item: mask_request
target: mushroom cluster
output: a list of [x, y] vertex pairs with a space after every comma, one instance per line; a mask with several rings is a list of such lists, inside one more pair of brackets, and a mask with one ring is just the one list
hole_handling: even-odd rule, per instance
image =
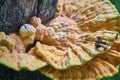
[[[35, 16], [28, 20], [28, 23], [22, 25], [19, 31], [19, 35], [14, 34], [7, 35], [2, 32], [0, 32], [0, 63], [13, 69], [19, 71], [22, 69], [27, 69], [25, 70], [33, 71], [38, 70], [50, 78], [56, 80], [96, 80], [100, 79], [104, 77], [111, 76], [118, 72], [118, 68], [120, 63], [120, 34], [117, 32], [120, 31], [120, 15], [113, 5], [107, 0], [76, 0], [76, 2], [71, 0], [70, 1], [64, 0], [59, 0], [58, 9], [56, 13], [56, 17], [50, 21], [45, 25], [41, 24], [41, 19]], [[36, 44], [30, 48], [29, 51], [26, 51], [27, 47], [28, 47], [33, 44]]]

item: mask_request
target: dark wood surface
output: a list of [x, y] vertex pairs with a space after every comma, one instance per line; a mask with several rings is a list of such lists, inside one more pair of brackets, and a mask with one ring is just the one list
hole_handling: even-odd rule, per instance
[[18, 32], [19, 29], [21, 25], [23, 25], [30, 17], [35, 16], [41, 17], [43, 23], [45, 23], [52, 18], [53, 18], [55, 13], [58, 0], [0, 0], [0, 31], [3, 31], [7, 33], [12, 32]]

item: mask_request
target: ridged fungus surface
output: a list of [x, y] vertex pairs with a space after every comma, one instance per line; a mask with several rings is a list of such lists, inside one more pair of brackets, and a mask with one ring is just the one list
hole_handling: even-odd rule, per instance
[[[120, 15], [113, 5], [112, 5], [110, 1], [106, 0], [74, 0], [76, 1], [70, 0], [59, 0], [59, 2], [55, 18], [50, 21], [45, 25], [41, 24], [41, 19], [36, 17], [35, 16], [28, 20], [28, 23], [24, 24], [20, 29], [18, 34], [13, 33], [9, 35], [4, 34], [4, 32], [0, 32], [0, 64], [2, 64], [6, 66], [15, 70], [19, 71], [23, 69], [27, 70], [32, 71], [38, 70], [50, 78], [56, 80], [96, 80], [100, 79], [104, 77], [112, 76], [116, 73], [118, 72], [118, 68], [120, 63], [120, 34], [117, 32], [120, 31]], [[30, 48], [29, 51], [26, 51], [26, 48], [33, 44], [36, 44]]]

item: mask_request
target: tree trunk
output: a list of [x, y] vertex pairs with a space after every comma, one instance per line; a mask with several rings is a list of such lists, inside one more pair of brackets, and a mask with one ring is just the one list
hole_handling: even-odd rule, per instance
[[54, 15], [55, 13], [58, 0], [0, 0], [0, 31], [3, 31], [7, 33], [16, 32], [18, 32], [19, 29], [21, 25], [22, 25], [32, 16], [37, 16], [41, 18], [43, 23], [45, 23], [53, 17], [54, 17]]

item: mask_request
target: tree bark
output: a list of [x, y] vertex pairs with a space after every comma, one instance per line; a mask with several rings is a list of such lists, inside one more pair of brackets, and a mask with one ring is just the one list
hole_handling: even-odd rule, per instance
[[15, 32], [19, 32], [18, 31], [21, 25], [23, 25], [29, 18], [33, 16], [37, 16], [41, 18], [43, 23], [45, 24], [45, 23], [53, 17], [54, 17], [54, 16], [56, 9], [58, 0], [0, 0], [0, 31], [3, 31], [7, 33]]

